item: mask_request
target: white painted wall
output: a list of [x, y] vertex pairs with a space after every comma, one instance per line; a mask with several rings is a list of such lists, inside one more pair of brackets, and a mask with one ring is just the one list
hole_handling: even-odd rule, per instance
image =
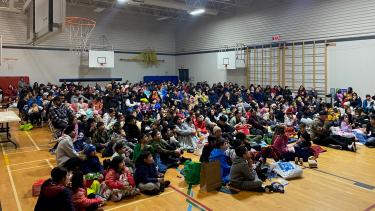
[[375, 93], [375, 45], [375, 40], [365, 40], [361, 41], [339, 42], [336, 47], [329, 47], [328, 54], [329, 80], [328, 80], [330, 88], [346, 88], [350, 86], [362, 97], [368, 94], [374, 95]]
[[115, 53], [115, 68], [111, 70], [91, 69], [87, 68], [87, 61], [85, 66], [80, 66], [81, 62], [80, 58], [67, 51], [41, 50], [8, 49], [3, 49], [4, 58], [17, 58], [19, 61], [6, 61], [0, 68], [0, 76], [20, 76], [26, 75], [30, 77], [31, 83], [36, 82], [50, 82], [57, 83], [60, 78], [67, 78], [112, 77], [122, 77], [123, 81], [128, 80], [134, 82], [141, 81], [145, 75], [175, 75], [177, 74], [174, 56], [158, 56], [158, 58], [165, 61], [165, 62], [156, 67], [147, 68], [140, 64], [135, 62], [123, 62], [118, 60], [121, 58], [130, 58], [136, 55], [130, 54]]
[[182, 55], [176, 57], [176, 65], [177, 69], [182, 68], [189, 69], [189, 74], [191, 82], [197, 82], [206, 81], [210, 83], [210, 84], [227, 81], [227, 77], [226, 70], [217, 70], [217, 53], [209, 53], [205, 54]]

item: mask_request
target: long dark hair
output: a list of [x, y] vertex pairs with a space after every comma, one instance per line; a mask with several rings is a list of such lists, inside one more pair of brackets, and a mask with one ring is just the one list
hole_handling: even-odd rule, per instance
[[74, 172], [71, 180], [72, 184], [72, 191], [75, 192], [80, 188], [84, 188], [84, 184], [83, 173], [81, 171], [77, 171], [75, 172]]

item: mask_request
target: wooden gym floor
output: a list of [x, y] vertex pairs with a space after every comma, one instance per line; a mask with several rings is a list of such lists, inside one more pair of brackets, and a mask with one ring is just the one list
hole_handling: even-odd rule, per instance
[[[231, 195], [220, 192], [205, 193], [199, 192], [199, 185], [192, 188], [192, 198], [187, 195], [187, 187], [176, 169], [167, 170], [166, 178], [170, 180], [172, 187], [167, 188], [165, 192], [158, 196], [148, 197], [143, 195], [116, 203], [109, 202], [104, 206], [105, 210], [222, 210], [310, 210], [369, 210], [375, 207], [375, 149], [370, 149], [360, 145], [357, 153], [328, 149], [328, 152], [321, 154], [318, 160], [318, 170], [305, 169], [303, 178], [289, 181], [285, 189], [285, 194], [274, 193], [270, 194], [265, 194], [246, 192]], [[51, 170], [56, 163], [55, 158], [48, 151], [48, 144], [51, 136], [48, 127], [36, 128], [30, 131], [19, 131], [18, 124], [11, 124], [12, 139], [20, 145], [16, 151], [12, 144], [1, 144], [3, 158], [0, 163], [0, 204], [3, 211], [24, 211], [33, 210], [37, 199], [31, 195], [32, 183], [41, 178], [48, 178]], [[197, 159], [193, 154], [187, 156]]]

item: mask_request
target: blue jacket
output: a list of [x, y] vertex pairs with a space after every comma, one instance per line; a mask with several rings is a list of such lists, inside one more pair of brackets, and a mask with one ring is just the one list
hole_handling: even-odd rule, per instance
[[158, 172], [155, 164], [149, 165], [148, 165], [144, 163], [137, 163], [134, 177], [137, 185], [141, 183], [157, 183], [158, 181]]
[[213, 149], [210, 155], [209, 159], [210, 163], [212, 161], [220, 161], [221, 178], [224, 183], [228, 183], [230, 180], [230, 168], [231, 168], [227, 161], [229, 159], [224, 153], [221, 149], [220, 149], [214, 148], [216, 149]]
[[100, 162], [99, 158], [96, 156], [94, 157], [89, 157], [85, 160], [83, 162], [81, 168], [81, 170], [83, 174], [94, 173], [99, 173], [103, 174], [104, 170], [103, 167]]
[[217, 94], [215, 93], [209, 93], [208, 97], [209, 97], [210, 104], [215, 104], [219, 101], [217, 100], [219, 99]]

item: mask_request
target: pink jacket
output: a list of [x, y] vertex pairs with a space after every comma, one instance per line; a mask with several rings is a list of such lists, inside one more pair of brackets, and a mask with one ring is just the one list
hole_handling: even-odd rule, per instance
[[274, 140], [274, 141], [272, 145], [277, 151], [280, 155], [284, 154], [288, 152], [288, 146], [287, 148], [288, 142], [288, 137], [285, 135], [282, 136], [278, 135]]
[[88, 207], [94, 204], [99, 204], [103, 202], [103, 200], [101, 199], [91, 199], [87, 198], [86, 194], [86, 190], [84, 188], [80, 188], [75, 192], [77, 193], [74, 193], [72, 198], [74, 206], [76, 211], [85, 211], [87, 207]]

